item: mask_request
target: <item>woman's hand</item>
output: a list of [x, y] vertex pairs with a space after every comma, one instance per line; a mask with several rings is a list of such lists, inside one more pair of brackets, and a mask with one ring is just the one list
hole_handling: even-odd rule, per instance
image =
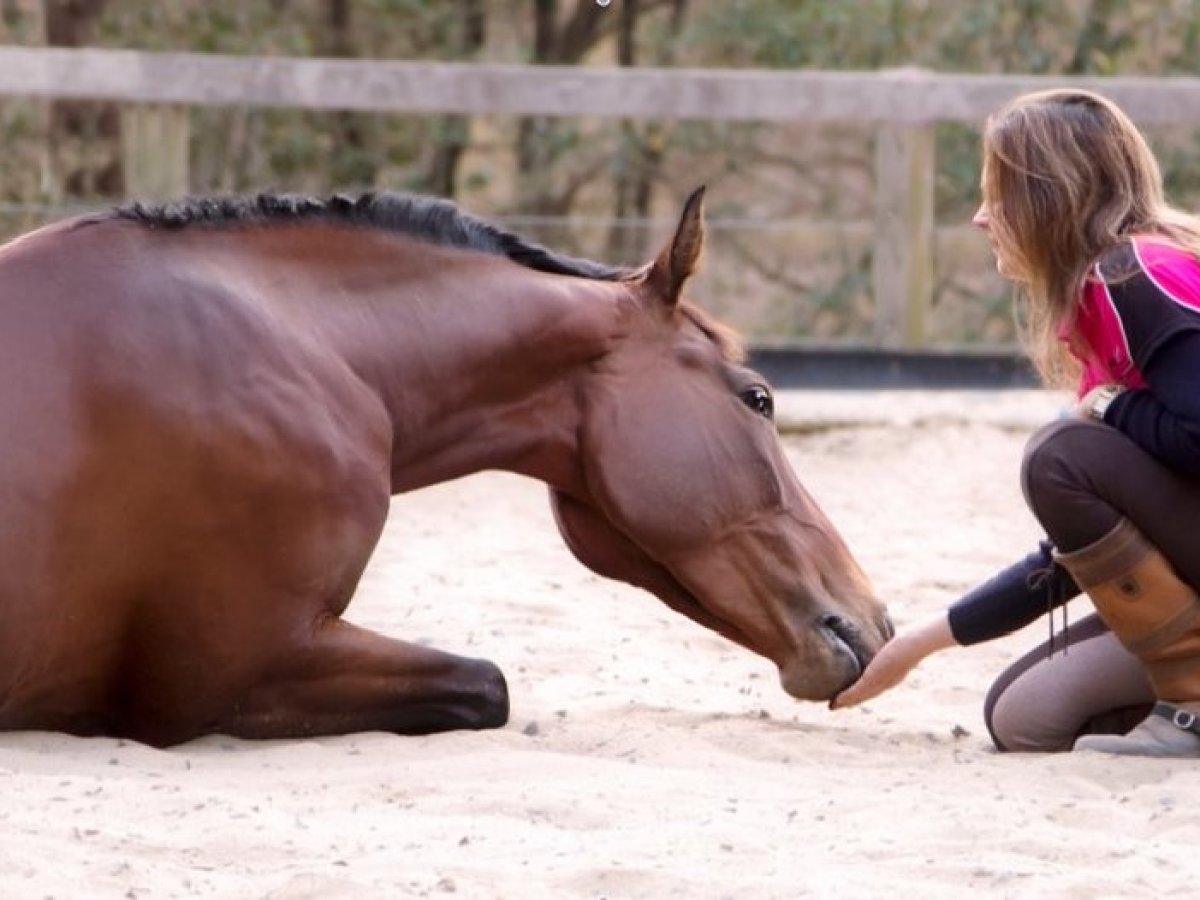
[[897, 635], [882, 647], [856, 682], [836, 696], [829, 704], [833, 710], [857, 705], [879, 695], [901, 683], [913, 668], [926, 657], [937, 651], [956, 644], [946, 616], [942, 616], [920, 627]]

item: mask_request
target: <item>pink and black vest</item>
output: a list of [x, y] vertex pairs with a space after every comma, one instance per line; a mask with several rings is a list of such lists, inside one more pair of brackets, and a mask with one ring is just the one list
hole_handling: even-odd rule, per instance
[[1084, 366], [1077, 393], [1082, 396], [1098, 384], [1117, 383], [1134, 390], [1147, 386], [1140, 367], [1166, 340], [1183, 330], [1195, 330], [1200, 312], [1200, 262], [1180, 248], [1158, 237], [1138, 237], [1106, 254], [1093, 270], [1093, 277], [1086, 283], [1073, 327], [1061, 328], [1059, 335]]

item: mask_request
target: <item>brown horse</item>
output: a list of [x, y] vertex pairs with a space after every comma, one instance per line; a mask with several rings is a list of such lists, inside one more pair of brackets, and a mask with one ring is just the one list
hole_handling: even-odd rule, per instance
[[260, 739], [381, 729], [404, 734], [501, 726], [509, 714], [505, 680], [495, 665], [380, 636], [341, 619], [384, 526], [390, 495], [486, 469], [505, 469], [545, 481], [565, 543], [592, 570], [646, 589], [680, 612], [777, 663], [785, 690], [798, 698], [827, 699], [852, 682], [891, 629], [846, 546], [789, 469], [773, 426], [771, 395], [762, 378], [741, 365], [731, 336], [679, 296], [700, 257], [703, 235], [700, 191], [687, 204], [673, 239], [651, 264], [626, 272], [555, 254], [462, 213], [448, 202], [386, 194], [316, 200], [274, 197], [196, 201], [156, 209], [134, 205], [49, 226], [0, 248], [0, 728], [120, 735], [163, 746], [213, 732]]

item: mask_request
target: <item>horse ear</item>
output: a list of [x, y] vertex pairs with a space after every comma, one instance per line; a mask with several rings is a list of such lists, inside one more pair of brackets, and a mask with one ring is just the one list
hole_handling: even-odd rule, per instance
[[703, 217], [703, 204], [706, 187], [701, 186], [692, 193], [686, 201], [673, 237], [670, 242], [658, 255], [650, 267], [647, 280], [655, 285], [667, 306], [673, 306], [679, 301], [684, 283], [696, 270], [703, 251], [705, 232]]

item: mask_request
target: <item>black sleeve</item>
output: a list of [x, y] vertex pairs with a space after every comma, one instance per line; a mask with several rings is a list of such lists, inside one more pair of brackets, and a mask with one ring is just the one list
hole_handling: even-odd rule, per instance
[[1200, 311], [1172, 296], [1144, 268], [1132, 244], [1125, 243], [1108, 252], [1101, 262], [1100, 269], [1126, 339], [1131, 359], [1144, 374], [1161, 348], [1175, 338], [1188, 334], [1200, 334]]
[[1200, 311], [1167, 292], [1144, 267], [1133, 243], [1127, 242], [1110, 250], [1101, 262], [1100, 269], [1127, 342], [1130, 357], [1145, 378], [1147, 389], [1125, 393], [1112, 403], [1105, 414], [1105, 421], [1123, 432], [1147, 452], [1181, 474], [1200, 477]]
[[1155, 350], [1140, 367], [1148, 385], [1148, 389], [1126, 392], [1111, 403], [1104, 416], [1105, 422], [1117, 428], [1150, 454], [1181, 474], [1200, 478], [1200, 332], [1187, 331], [1176, 334]]
[[961, 646], [976, 644], [1001, 637], [1023, 627], [1081, 592], [1068, 572], [1053, 560], [1050, 543], [1044, 540], [1037, 551], [1002, 571], [993, 578], [970, 591], [949, 608], [948, 617], [952, 635]]

